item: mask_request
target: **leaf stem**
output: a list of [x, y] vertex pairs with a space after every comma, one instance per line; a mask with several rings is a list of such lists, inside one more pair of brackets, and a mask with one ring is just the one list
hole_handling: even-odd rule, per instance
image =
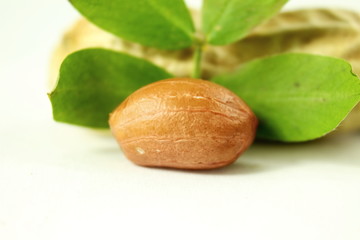
[[201, 76], [201, 68], [202, 56], [203, 44], [200, 42], [195, 46], [195, 50], [193, 58], [193, 69], [191, 77], [194, 78], [200, 78]]

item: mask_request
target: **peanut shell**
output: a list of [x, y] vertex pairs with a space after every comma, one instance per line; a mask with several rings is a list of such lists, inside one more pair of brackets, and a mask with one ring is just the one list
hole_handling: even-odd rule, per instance
[[[349, 10], [331, 9], [305, 9], [281, 13], [256, 28], [244, 39], [226, 46], [206, 46], [204, 49], [202, 69], [202, 79], [209, 79], [217, 75], [232, 71], [241, 66], [242, 63], [258, 58], [286, 52], [300, 52], [330, 56], [342, 58], [350, 62], [353, 68], [354, 73], [360, 75], [360, 14]], [[80, 49], [91, 47], [101, 47], [121, 51], [150, 61], [164, 68], [177, 77], [187, 77], [192, 70], [192, 62], [193, 48], [176, 51], [165, 51], [147, 47], [121, 39], [109, 33], [102, 30], [84, 19], [80, 19], [62, 38], [61, 43], [55, 51], [51, 63], [49, 89], [54, 88], [58, 75], [59, 67], [63, 59], [70, 53]], [[342, 123], [336, 132], [360, 130], [360, 105], [359, 103]], [[192, 10], [193, 19], [198, 30], [200, 29], [200, 13]]]

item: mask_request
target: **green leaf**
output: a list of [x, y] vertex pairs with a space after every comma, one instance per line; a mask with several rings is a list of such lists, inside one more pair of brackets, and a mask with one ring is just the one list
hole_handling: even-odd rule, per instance
[[202, 20], [203, 26], [202, 25], [208, 43], [215, 45], [225, 45], [236, 41], [244, 37], [258, 24], [276, 14], [287, 1], [288, 0], [204, 0]]
[[130, 41], [137, 42], [143, 45], [153, 47], [172, 50], [177, 49], [182, 49], [191, 46], [193, 42], [194, 27], [188, 10], [182, 0], [114, 0], [110, 1], [98, 0], [70, 0], [73, 6], [84, 16], [89, 20], [100, 27], [120, 37]]
[[74, 53], [68, 56], [63, 62], [60, 69], [59, 81], [55, 90], [49, 95], [52, 104], [54, 120], [94, 128], [107, 128], [109, 113], [113, 110], [128, 96], [134, 91], [143, 86], [155, 81], [172, 77], [171, 75], [160, 68], [144, 60], [140, 59], [124, 54], [108, 50], [100, 49], [86, 49]]
[[230, 89], [247, 102], [259, 119], [258, 137], [260, 138], [290, 142], [306, 141], [320, 137], [335, 129], [351, 110], [360, 101], [360, 80], [352, 73], [350, 65], [343, 60], [327, 57], [304, 54], [289, 53], [256, 60], [245, 64], [234, 73], [222, 76], [214, 77], [214, 81]]

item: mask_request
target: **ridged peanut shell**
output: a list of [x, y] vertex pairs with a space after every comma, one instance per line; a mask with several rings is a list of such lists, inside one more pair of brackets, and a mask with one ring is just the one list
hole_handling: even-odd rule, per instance
[[212, 82], [202, 80], [185, 78], [174, 78], [153, 83], [138, 90], [131, 95], [111, 114], [109, 122], [112, 132], [127, 158], [139, 165], [154, 167], [164, 167], [184, 169], [211, 169], [228, 165], [235, 161], [254, 141], [257, 124], [257, 120], [254, 114], [246, 104], [237, 96], [229, 90]]

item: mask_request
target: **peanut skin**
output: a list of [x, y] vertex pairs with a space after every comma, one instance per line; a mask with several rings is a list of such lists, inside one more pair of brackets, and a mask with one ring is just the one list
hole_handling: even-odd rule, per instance
[[139, 165], [153, 167], [163, 167], [185, 169], [210, 169], [222, 167], [232, 163], [250, 146], [254, 139], [258, 122], [254, 114], [242, 100], [229, 90], [212, 82], [202, 80], [185, 78], [175, 78], [157, 82], [146, 86], [138, 90], [131, 95], [111, 114], [109, 122], [111, 130], [127, 158]]

